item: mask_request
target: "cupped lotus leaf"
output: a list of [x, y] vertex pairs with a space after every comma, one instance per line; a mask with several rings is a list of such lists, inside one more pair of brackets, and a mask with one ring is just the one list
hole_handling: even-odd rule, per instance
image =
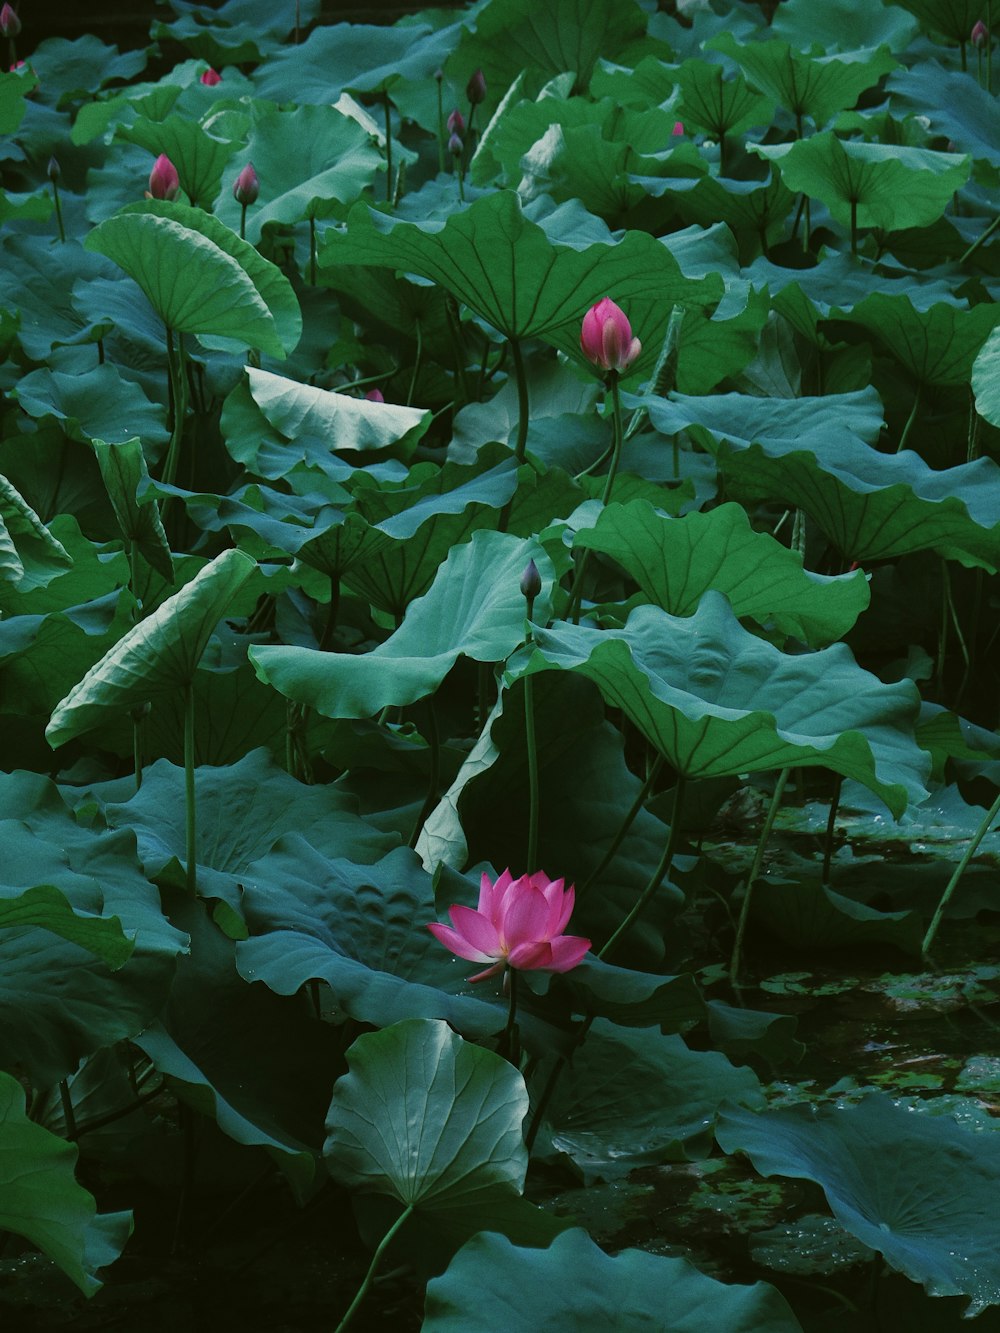
[[972, 29], [977, 21], [986, 19], [989, 13], [989, 0], [898, 0], [899, 4], [915, 16], [925, 31], [940, 34], [963, 45], [969, 41]]
[[577, 1333], [584, 1328], [655, 1329], [662, 1333], [695, 1333], [710, 1328], [713, 1333], [801, 1333], [800, 1326], [784, 1298], [774, 1287], [760, 1281], [751, 1286], [725, 1284], [701, 1272], [685, 1259], [665, 1257], [629, 1248], [610, 1258], [583, 1229], [572, 1229], [557, 1237], [548, 1249], [520, 1248], [501, 1236], [482, 1231], [460, 1250], [445, 1273], [427, 1284], [423, 1333], [494, 1333], [500, 1309], [507, 1333]]
[[193, 50], [196, 55], [218, 67], [232, 63], [260, 60], [266, 52], [273, 51], [291, 34], [298, 24], [307, 25], [317, 17], [320, 7], [319, 0], [300, 0], [297, 9], [287, 12], [265, 0], [230, 0], [222, 10], [214, 5], [193, 3], [189, 0], [180, 0], [171, 6], [179, 17], [171, 24], [154, 23], [152, 35], [154, 40], [167, 36]]
[[[266, 104], [255, 109], [244, 159], [252, 162], [261, 184], [260, 197], [246, 212], [247, 240], [256, 244], [268, 224], [295, 224], [306, 218], [326, 218], [354, 200], [374, 182], [376, 172], [384, 169], [384, 158], [360, 124], [331, 106], [301, 105], [288, 112]], [[214, 207], [219, 218], [235, 230], [240, 224], [241, 207], [233, 195], [231, 179], [225, 180]], [[235, 167], [229, 174], [235, 179]]]
[[755, 42], [737, 42], [731, 33], [723, 32], [708, 43], [709, 48], [722, 52], [738, 64], [753, 84], [796, 117], [800, 124], [803, 117], [809, 117], [819, 129], [838, 112], [853, 107], [859, 96], [898, 66], [895, 58], [885, 49], [852, 51], [824, 57], [806, 55], [779, 39]]
[[125, 936], [119, 918], [86, 914], [75, 911], [62, 892], [53, 885], [42, 884], [13, 895], [0, 888], [0, 929], [19, 927], [36, 927], [50, 932], [85, 949], [113, 969], [122, 966], [132, 954], [135, 941]]
[[85, 1295], [92, 1296], [102, 1285], [97, 1271], [118, 1258], [132, 1232], [132, 1212], [97, 1214], [94, 1197], [74, 1179], [79, 1149], [30, 1119], [26, 1112], [24, 1089], [11, 1074], [0, 1073], [0, 1227], [28, 1239], [52, 1259]]
[[577, 533], [573, 545], [599, 551], [617, 561], [636, 582], [644, 596], [676, 617], [693, 614], [703, 593], [710, 587], [725, 594], [737, 616], [748, 616], [816, 646], [843, 637], [868, 605], [870, 594], [863, 572], [836, 577], [821, 576], [803, 569], [801, 555], [786, 548], [768, 534], [755, 532], [741, 506], [728, 503], [706, 513], [693, 512], [679, 519], [660, 515], [647, 500], [634, 500], [625, 505], [613, 504], [605, 508], [594, 527]]
[[924, 799], [929, 756], [916, 745], [912, 731], [920, 701], [911, 681], [887, 686], [857, 665], [849, 649], [841, 643], [812, 654], [789, 656], [742, 628], [722, 594], [706, 591], [694, 616], [676, 618], [652, 606], [636, 607], [622, 630], [600, 631], [587, 626], [560, 623], [550, 630], [536, 630], [534, 648], [511, 664], [515, 672], [554, 668], [578, 671], [596, 682], [607, 702], [621, 709], [680, 773], [690, 778], [715, 777], [803, 764], [820, 765], [857, 780], [877, 794], [897, 817], [910, 801]]
[[135, 706], [189, 685], [213, 630], [230, 607], [234, 597], [256, 567], [256, 562], [240, 550], [227, 550], [203, 567], [193, 579], [126, 635], [84, 677], [57, 706], [45, 732], [54, 748]]
[[116, 137], [144, 148], [156, 158], [162, 154], [167, 156], [177, 171], [181, 188], [193, 204], [202, 209], [210, 208], [218, 191], [223, 172], [239, 145], [235, 142], [217, 137], [206, 131], [198, 122], [180, 114], [174, 114], [159, 122], [142, 116], [117, 129]]
[[0, 581], [9, 581], [21, 592], [46, 585], [72, 565], [72, 558], [11, 483], [0, 474]]
[[172, 582], [174, 575], [172, 557], [156, 501], [138, 503], [138, 492], [148, 479], [148, 472], [140, 439], [134, 437], [116, 444], [94, 439], [93, 446], [116, 518], [127, 546], [132, 547], [168, 582]]
[[599, 58], [611, 59], [646, 32], [648, 18], [636, 0], [553, 0], [541, 8], [531, 0], [494, 0], [478, 14], [474, 31], [467, 33], [445, 67], [446, 73], [460, 75], [463, 84], [469, 70], [483, 69], [488, 89], [487, 107], [492, 108], [522, 70], [527, 70], [527, 91], [531, 96], [558, 73], [573, 73], [578, 90], [585, 89]]
[[359, 204], [352, 210], [346, 233], [330, 234], [321, 253], [321, 263], [390, 267], [438, 282], [509, 339], [541, 337], [580, 360], [579, 325], [588, 308], [610, 293], [630, 317], [634, 334], [642, 340], [644, 351], [629, 373], [652, 368], [673, 305], [713, 305], [723, 294], [718, 276], [695, 280], [685, 278], [667, 245], [640, 231], [629, 231], [618, 243], [606, 232], [607, 239], [586, 243], [554, 242], [544, 228], [526, 217], [515, 192], [503, 190], [482, 197], [444, 222], [415, 223], [397, 220]]
[[391, 1195], [407, 1206], [426, 1212], [446, 1212], [455, 1205], [463, 1209], [482, 1192], [498, 1186], [519, 1193], [523, 1189], [528, 1157], [520, 1127], [528, 1111], [528, 1096], [521, 1073], [498, 1055], [463, 1040], [442, 1021], [413, 1018], [360, 1037], [348, 1051], [349, 1073], [337, 1081], [328, 1113], [324, 1156], [331, 1175], [340, 1183], [365, 1192]]
[[[479, 531], [467, 542], [452, 549], [426, 594], [410, 603], [399, 629], [386, 642], [364, 655], [327, 653], [307, 648], [260, 646], [249, 651], [258, 676], [287, 697], [308, 704], [326, 717], [355, 718], [371, 717], [388, 704], [404, 706], [433, 692], [462, 654], [482, 663], [503, 660], [522, 641], [524, 632], [524, 599], [518, 584], [528, 561], [534, 559], [546, 586], [551, 587], [552, 565], [538, 543], [496, 532]], [[535, 601], [538, 619], [548, 614], [549, 594], [545, 592]]]
[[906, 295], [874, 292], [849, 310], [833, 310], [833, 316], [864, 327], [876, 336], [889, 354], [902, 364], [919, 383], [943, 386], [968, 384], [978, 354], [1000, 321], [1000, 307], [992, 303], [983, 303], [966, 310], [947, 301], [922, 309], [916, 308]]
[[995, 98], [966, 73], [946, 69], [936, 61], [922, 61], [912, 67], [899, 71], [888, 80], [887, 87], [894, 104], [925, 117], [935, 133], [952, 141], [960, 151], [968, 153], [977, 161], [985, 161], [1000, 167], [1000, 111]]
[[666, 180], [662, 182], [644, 180], [647, 190], [661, 196], [669, 192], [674, 203], [687, 221], [706, 228], [721, 220], [737, 234], [750, 233], [770, 243], [779, 227], [783, 227], [794, 202], [794, 196], [776, 171], [771, 171], [767, 181], [724, 180], [708, 175], [692, 181]]
[[850, 227], [854, 211], [857, 227], [892, 231], [932, 225], [944, 212], [954, 193], [968, 180], [972, 161], [967, 155], [842, 139], [829, 130], [787, 145], [753, 145], [753, 150], [774, 164], [788, 188], [820, 200], [842, 226]]
[[784, 0], [774, 17], [772, 25], [775, 34], [799, 50], [811, 50], [817, 45], [827, 51], [846, 50], [850, 51], [886, 45], [893, 52], [905, 50], [916, 30], [916, 20], [894, 4], [886, 5], [858, 6], [854, 0], [827, 0], [820, 10], [809, 0]]
[[679, 1035], [663, 1035], [657, 1027], [624, 1028], [602, 1018], [594, 1022], [586, 1040], [586, 1059], [577, 1059], [563, 1071], [549, 1106], [543, 1134], [547, 1150], [567, 1154], [587, 1182], [620, 1179], [638, 1166], [704, 1156], [711, 1141], [712, 1128], [722, 1103], [730, 1099], [759, 1107], [763, 1100], [758, 1077], [747, 1067], [736, 1068], [719, 1052], [690, 1051]]
[[134, 279], [166, 326], [178, 332], [229, 337], [280, 358], [286, 354], [275, 317], [249, 271], [230, 251], [237, 246], [253, 249], [220, 224], [228, 237], [225, 249], [201, 231], [161, 211], [164, 206], [173, 211], [186, 206], [151, 200], [148, 204], [137, 204], [99, 224], [87, 237], [85, 247], [107, 256]]
[[770, 124], [774, 114], [773, 100], [752, 90], [742, 75], [726, 79], [722, 66], [699, 59], [684, 61], [676, 71], [675, 78], [681, 93], [681, 101], [676, 109], [687, 131], [698, 130], [720, 140], [753, 127]]
[[971, 1297], [970, 1315], [1000, 1302], [1000, 1230], [995, 1203], [1000, 1175], [1000, 1139], [988, 1132], [975, 1133], [943, 1115], [917, 1113], [882, 1094], [869, 1094], [857, 1105], [799, 1106], [756, 1114], [734, 1109], [723, 1113], [716, 1134], [725, 1152], [745, 1151], [759, 1173], [814, 1180], [822, 1187], [836, 1219], [854, 1236], [884, 1257], [887, 1263], [937, 1296]]
[[115, 366], [104, 364], [95, 366], [85, 373], [74, 374], [42, 368], [30, 372], [18, 380], [16, 394], [22, 409], [29, 415], [43, 422], [53, 418], [65, 433], [75, 440], [82, 441], [104, 438], [115, 441], [139, 435], [152, 445], [164, 443], [169, 437], [164, 409], [147, 397], [141, 386], [123, 377]]

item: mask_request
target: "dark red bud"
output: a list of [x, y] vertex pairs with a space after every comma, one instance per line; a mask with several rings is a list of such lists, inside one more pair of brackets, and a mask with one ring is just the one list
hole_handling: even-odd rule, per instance
[[539, 595], [542, 585], [541, 578], [534, 560], [530, 560], [521, 577], [520, 584], [520, 591], [527, 600], [532, 601]]
[[470, 104], [474, 106], [483, 102], [487, 94], [487, 85], [482, 69], [477, 69], [468, 82], [466, 89], [466, 94]]

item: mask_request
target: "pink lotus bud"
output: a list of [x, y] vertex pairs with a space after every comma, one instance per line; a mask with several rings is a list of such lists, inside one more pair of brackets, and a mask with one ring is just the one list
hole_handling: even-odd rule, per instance
[[641, 353], [641, 341], [633, 336], [630, 323], [626, 315], [613, 301], [605, 297], [590, 309], [583, 319], [580, 340], [581, 350], [591, 363], [606, 371], [624, 372]]
[[984, 22], [980, 18], [974, 25], [971, 31], [970, 38], [972, 45], [978, 48], [982, 48], [989, 40], [989, 32]]
[[221, 82], [221, 75], [214, 69], [210, 67], [202, 73], [200, 80], [201, 84], [208, 86], [215, 86]]
[[22, 24], [17, 14], [9, 3], [4, 3], [0, 12], [0, 35], [7, 38], [17, 37], [22, 32]]
[[565, 973], [580, 963], [590, 947], [589, 939], [562, 934], [574, 908], [575, 888], [565, 888], [563, 879], [551, 881], [543, 871], [513, 879], [508, 868], [494, 883], [483, 873], [477, 909], [455, 904], [449, 910], [452, 926], [432, 922], [427, 926], [436, 939], [458, 957], [489, 966], [468, 980], [475, 983], [504, 971], [508, 968]]
[[466, 94], [470, 104], [474, 106], [483, 102], [487, 94], [487, 87], [485, 78], [481, 69], [477, 69], [468, 82], [466, 89]]
[[365, 400], [378, 403], [384, 403], [385, 401], [384, 396], [378, 388], [373, 388], [365, 392]]
[[453, 134], [463, 135], [466, 128], [466, 122], [460, 110], [456, 108], [450, 114], [447, 120], [447, 127], [449, 134]]
[[683, 122], [679, 120], [674, 123], [672, 130], [672, 137], [678, 137], [683, 136], [685, 132]]
[[12, 63], [9, 67], [9, 72], [14, 73], [24, 69], [26, 66], [26, 62], [22, 59]]
[[464, 145], [462, 140], [457, 133], [452, 133], [448, 141], [448, 151], [457, 158], [461, 156], [464, 151]]
[[178, 173], [171, 161], [165, 154], [161, 154], [156, 160], [149, 178], [149, 194], [152, 198], [162, 200], [176, 200], [180, 191], [180, 185]]
[[257, 200], [259, 193], [259, 180], [252, 163], [248, 162], [240, 172], [233, 184], [233, 195], [237, 202], [245, 207], [253, 204]]
[[540, 594], [542, 584], [540, 575], [533, 558], [524, 569], [520, 582], [520, 590], [522, 594], [528, 601], [532, 601]]

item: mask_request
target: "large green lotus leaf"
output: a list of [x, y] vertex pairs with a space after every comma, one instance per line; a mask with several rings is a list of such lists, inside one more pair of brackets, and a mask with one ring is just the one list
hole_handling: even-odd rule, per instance
[[740, 1110], [728, 1111], [721, 1119], [716, 1135], [725, 1152], [746, 1151], [759, 1173], [814, 1180], [822, 1186], [835, 1217], [852, 1234], [933, 1295], [971, 1297], [970, 1315], [998, 1302], [1000, 1286], [1000, 1225], [995, 1204], [1000, 1173], [1000, 1140], [991, 1133], [975, 1133], [943, 1115], [917, 1114], [882, 1094], [871, 1094], [854, 1106], [799, 1106], [756, 1115]]
[[521, 1073], [496, 1054], [465, 1041], [441, 1021], [416, 1018], [396, 1023], [380, 1032], [362, 1035], [348, 1051], [349, 1073], [336, 1082], [329, 1110], [324, 1154], [329, 1171], [336, 1181], [363, 1192], [387, 1194], [420, 1211], [448, 1212], [454, 1204], [464, 1208], [485, 1189], [500, 1186], [521, 1193], [529, 1160], [520, 1129], [528, 1110], [528, 1096]]
[[304, 26], [316, 19], [320, 7], [319, 0], [300, 0], [295, 9], [285, 10], [263, 0], [230, 0], [224, 8], [180, 0], [171, 5], [178, 17], [170, 24], [154, 22], [151, 34], [154, 40], [169, 38], [186, 46], [215, 67], [258, 60], [280, 48], [279, 44], [291, 34], [297, 22]]
[[225, 228], [232, 241], [224, 248], [198, 230], [142, 203], [130, 211], [111, 217], [90, 232], [84, 245], [110, 258], [136, 282], [167, 327], [180, 332], [232, 338], [280, 358], [286, 354], [275, 319], [249, 272], [229, 251], [236, 245], [247, 245]]
[[57, 706], [45, 734], [54, 748], [135, 706], [190, 684], [210, 636], [257, 564], [243, 552], [229, 549], [204, 566], [193, 579], [121, 639], [84, 677]]
[[11, 582], [20, 591], [46, 586], [72, 563], [72, 558], [11, 483], [0, 474], [0, 580]]
[[177, 170], [182, 189], [194, 206], [209, 209], [218, 192], [223, 172], [238, 146], [236, 142], [219, 138], [208, 132], [195, 121], [175, 113], [160, 122], [140, 116], [129, 124], [119, 126], [115, 136], [146, 149], [155, 157], [165, 154]]
[[82, 441], [104, 438], [117, 442], [138, 435], [153, 445], [165, 443], [169, 436], [164, 408], [150, 401], [139, 385], [124, 378], [114, 366], [103, 363], [84, 373], [68, 373], [39, 368], [18, 379], [15, 393], [22, 409], [31, 416], [43, 422], [54, 419], [71, 438]]
[[141, 442], [136, 436], [119, 443], [112, 443], [97, 439], [92, 442], [116, 518], [125, 541], [169, 582], [173, 582], [174, 574], [170, 549], [155, 500], [140, 505], [137, 498], [138, 492], [149, 478]]
[[54, 250], [46, 237], [43, 245], [38, 238], [16, 233], [5, 236], [3, 247], [5, 262], [3, 289], [5, 302], [19, 312], [18, 338], [26, 354], [34, 361], [47, 361], [55, 345], [72, 343], [100, 332], [91, 312], [79, 310], [72, 299], [74, 286], [115, 272], [109, 261], [84, 249], [71, 239]]
[[361, 1023], [384, 1026], [409, 1017], [442, 1019], [470, 1037], [485, 1038], [503, 1030], [507, 1007], [488, 1002], [494, 998], [488, 988], [477, 995], [452, 993], [462, 982], [462, 970], [425, 927], [438, 916], [431, 880], [409, 848], [396, 849], [372, 867], [326, 858], [296, 835], [288, 835], [265, 857], [244, 874], [243, 911], [252, 936], [237, 945], [237, 967], [246, 981], [261, 981], [281, 995], [293, 995], [311, 978], [328, 982], [336, 1008]]
[[994, 570], [1000, 566], [1000, 530], [995, 501], [1000, 474], [994, 461], [986, 458], [934, 472], [916, 453], [882, 454], [869, 447], [882, 422], [876, 393], [870, 389], [857, 394], [829, 395], [824, 398], [766, 399], [737, 394], [647, 400], [652, 421], [665, 435], [686, 429], [718, 458], [730, 494], [747, 503], [776, 499], [801, 508], [812, 517], [846, 559], [865, 563], [929, 549], [968, 565]]
[[[31, 615], [44, 615], [95, 602], [107, 594], [115, 592], [129, 580], [128, 562], [118, 543], [96, 543], [83, 536], [77, 519], [68, 513], [58, 513], [48, 525], [51, 534], [68, 554], [69, 560], [52, 580], [15, 589], [12, 584], [0, 584], [0, 607], [7, 617]], [[41, 507], [37, 502], [34, 506], [37, 512]]]
[[767, 182], [727, 180], [706, 175], [693, 181], [665, 180], [661, 182], [644, 180], [647, 191], [662, 196], [669, 192], [678, 209], [687, 221], [706, 228], [721, 220], [738, 235], [749, 233], [769, 244], [778, 238], [794, 202], [794, 195], [785, 185], [778, 172], [772, 171]]
[[517, 1247], [504, 1237], [484, 1231], [470, 1240], [456, 1255], [446, 1272], [427, 1284], [423, 1333], [495, 1333], [498, 1311], [503, 1311], [503, 1325], [508, 1333], [577, 1333], [584, 1329], [656, 1330], [668, 1333], [800, 1333], [800, 1325], [778, 1290], [760, 1281], [751, 1286], [725, 1284], [698, 1271], [687, 1259], [665, 1257], [627, 1248], [611, 1258], [580, 1228], [559, 1235], [548, 1249]]
[[119, 918], [104, 917], [76, 912], [59, 889], [51, 885], [39, 885], [12, 896], [4, 886], [0, 886], [0, 929], [19, 927], [35, 927], [49, 931], [63, 939], [80, 946], [107, 964], [112, 970], [123, 965], [131, 955], [135, 942], [124, 935]]
[[815, 880], [798, 877], [792, 882], [780, 875], [766, 876], [757, 884], [752, 901], [751, 920], [783, 941], [800, 950], [821, 950], [889, 944], [911, 955], [919, 955], [926, 922], [921, 913], [914, 910], [887, 912], [877, 910], [838, 893]]
[[63, 106], [72, 98], [86, 99], [94, 97], [99, 89], [116, 80], [128, 81], [144, 69], [147, 62], [147, 51], [135, 50], [120, 53], [117, 46], [105, 44], [98, 36], [84, 33], [72, 40], [61, 37], [46, 38], [33, 49], [30, 64], [38, 77], [45, 101]]
[[248, 984], [235, 969], [234, 944], [209, 920], [201, 905], [180, 892], [168, 900], [172, 920], [191, 935], [191, 955], [180, 961], [167, 1005], [156, 1021], [135, 1039], [161, 1073], [167, 1076], [181, 1100], [217, 1122], [221, 1130], [237, 1142], [280, 1152], [295, 1184], [307, 1186], [314, 1174], [314, 1161], [322, 1145], [323, 1123], [331, 1082], [338, 1072], [338, 1035], [330, 1026], [305, 1016], [298, 998], [280, 996], [265, 986]]
[[[199, 890], [205, 895], [235, 901], [247, 866], [266, 855], [287, 832], [297, 832], [324, 854], [366, 864], [379, 859], [399, 841], [395, 835], [381, 832], [358, 816], [356, 799], [329, 786], [306, 786], [276, 766], [268, 751], [259, 749], [224, 767], [203, 767], [197, 771], [198, 810], [197, 851]], [[149, 877], [160, 877], [173, 861], [185, 862], [185, 811], [183, 770], [161, 759], [145, 770], [141, 788], [128, 801], [106, 805], [104, 813], [110, 825], [134, 830], [141, 864]]]
[[585, 89], [599, 58], [613, 59], [624, 47], [646, 34], [647, 16], [635, 0], [555, 0], [541, 8], [529, 0], [492, 0], [478, 15], [474, 31], [467, 33], [446, 65], [446, 72], [465, 79], [468, 71], [482, 68], [487, 82], [489, 108], [495, 105], [522, 70], [527, 70], [527, 92], [531, 96], [554, 76], [566, 72], [575, 74], [577, 91]]
[[724, 317], [717, 311], [710, 319], [703, 309], [693, 309], [686, 311], [681, 325], [677, 366], [677, 386], [683, 392], [693, 394], [708, 394], [724, 379], [737, 376], [758, 353], [762, 331], [770, 315], [771, 303], [768, 293], [749, 288], [743, 308]]
[[800, 124], [803, 117], [809, 117], [819, 129], [838, 112], [853, 107], [861, 94], [899, 64], [887, 50], [858, 50], [825, 57], [804, 55], [779, 39], [740, 43], [729, 32], [723, 32], [706, 45], [724, 53], [742, 68], [752, 83], [796, 117]]
[[775, 164], [788, 188], [821, 200], [838, 223], [849, 228], [854, 204], [858, 227], [891, 231], [928, 226], [941, 216], [955, 192], [968, 180], [972, 160], [966, 155], [841, 139], [829, 130], [789, 144], [753, 146], [754, 151]]
[[676, 618], [652, 606], [638, 606], [622, 630], [602, 630], [560, 623], [550, 630], [536, 630], [533, 654], [520, 658], [514, 670], [555, 668], [579, 671], [596, 682], [608, 703], [621, 708], [676, 769], [689, 778], [714, 777], [807, 764], [826, 766], [869, 787], [898, 817], [909, 801], [924, 799], [929, 757], [917, 747], [912, 733], [918, 702], [912, 681], [886, 686], [856, 664], [849, 649], [842, 643], [812, 654], [788, 656], [742, 628], [722, 594], [706, 591], [694, 616]]
[[969, 382], [976, 356], [1000, 321], [1000, 309], [992, 303], [983, 303], [966, 310], [949, 303], [937, 303], [925, 309], [916, 309], [906, 295], [874, 292], [850, 310], [834, 310], [834, 317], [860, 325], [876, 335], [890, 355], [900, 362], [919, 383], [934, 385], [963, 385]]
[[772, 24], [773, 32], [799, 50], [811, 50], [817, 46], [828, 51], [842, 50], [852, 51], [886, 45], [893, 51], [903, 51], [909, 44], [916, 30], [916, 21], [894, 4], [858, 6], [854, 0], [828, 0], [820, 9], [809, 0], [784, 0], [775, 13]]
[[985, 20], [989, 12], [988, 0], [899, 0], [900, 5], [916, 17], [925, 31], [941, 34], [955, 42], [965, 44], [969, 41], [972, 28], [979, 19]]
[[[256, 244], [267, 224], [295, 224], [306, 218], [326, 218], [356, 200], [374, 181], [375, 173], [385, 168], [384, 158], [362, 126], [330, 105], [301, 105], [287, 112], [266, 104], [256, 107], [245, 156], [252, 161], [261, 183], [259, 200], [247, 210], [246, 229], [248, 241]], [[218, 194], [215, 210], [222, 221], [237, 230], [242, 212], [227, 178]]]
[[1000, 425], [1000, 332], [994, 330], [986, 340], [976, 357], [972, 368], [971, 381], [977, 412], [993, 425]]
[[24, 76], [19, 72], [0, 73], [0, 133], [11, 134], [18, 128], [24, 116], [26, 108], [25, 98], [37, 85], [37, 77], [33, 75]]
[[540, 1146], [568, 1155], [587, 1182], [620, 1179], [639, 1166], [706, 1155], [713, 1128], [721, 1104], [729, 1099], [758, 1106], [763, 1102], [759, 1080], [749, 1068], [733, 1066], [721, 1053], [689, 1050], [680, 1036], [662, 1034], [658, 1028], [621, 1028], [603, 1018], [593, 1023], [583, 1052], [562, 1072], [545, 1118]]
[[[326, 717], [370, 718], [388, 704], [403, 706], [434, 692], [461, 654], [483, 663], [502, 660], [523, 640], [525, 604], [519, 581], [529, 560], [534, 559], [547, 586], [552, 578], [550, 559], [535, 542], [496, 532], [478, 531], [469, 542], [453, 548], [426, 594], [410, 603], [398, 631], [368, 654], [334, 654], [306, 648], [261, 646], [249, 652], [259, 677], [289, 698], [308, 704]], [[535, 604], [539, 620], [549, 613], [549, 594], [543, 593]]]
[[0, 1071], [0, 1227], [28, 1239], [50, 1257], [87, 1297], [92, 1295], [103, 1285], [96, 1272], [117, 1259], [132, 1232], [132, 1215], [129, 1211], [97, 1215], [94, 1197], [75, 1181], [78, 1148], [32, 1121], [26, 1113], [24, 1089], [14, 1077]]
[[397, 220], [358, 204], [351, 213], [346, 233], [330, 234], [321, 253], [321, 263], [390, 267], [437, 281], [508, 338], [541, 337], [580, 360], [580, 321], [592, 305], [609, 293], [625, 310], [645, 350], [630, 374], [653, 367], [673, 305], [714, 305], [723, 289], [717, 276], [696, 280], [685, 278], [667, 246], [643, 232], [629, 231], [618, 243], [606, 232], [607, 240], [573, 244], [567, 239], [554, 242], [544, 228], [525, 216], [516, 193], [504, 190], [483, 196], [463, 211], [454, 212], [446, 222], [415, 223]]
[[675, 78], [681, 93], [681, 101], [676, 109], [683, 122], [686, 134], [698, 130], [720, 140], [753, 127], [770, 124], [774, 114], [774, 105], [771, 99], [754, 92], [743, 77], [725, 78], [722, 66], [699, 59], [687, 60], [676, 69]]
[[694, 613], [702, 594], [711, 587], [725, 594], [737, 616], [748, 616], [816, 646], [844, 637], [871, 598], [863, 572], [830, 578], [803, 570], [801, 555], [783, 546], [768, 534], [755, 532], [744, 510], [737, 504], [725, 504], [706, 513], [693, 512], [681, 518], [664, 517], [646, 500], [634, 500], [625, 505], [613, 504], [604, 509], [595, 527], [576, 533], [574, 544], [611, 556], [630, 574], [646, 597], [677, 617]]
[[945, 69], [937, 61], [925, 61], [892, 76], [886, 85], [894, 103], [927, 118], [934, 133], [953, 141], [959, 150], [968, 153], [977, 161], [985, 161], [1000, 167], [1000, 114], [995, 99], [968, 74]]

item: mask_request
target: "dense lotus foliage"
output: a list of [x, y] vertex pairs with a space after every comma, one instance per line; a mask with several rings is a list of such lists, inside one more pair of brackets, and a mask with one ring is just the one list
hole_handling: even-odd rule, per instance
[[999, 893], [1000, 119], [991, 1], [490, 0], [373, 23], [334, 23], [315, 0], [164, 1], [141, 50], [92, 36], [40, 38], [31, 0], [0, 12], [0, 249], [0, 1322], [10, 1330], [191, 1327], [489, 1330], [711, 1329], [713, 1333], [829, 1333], [1000, 1327]]

